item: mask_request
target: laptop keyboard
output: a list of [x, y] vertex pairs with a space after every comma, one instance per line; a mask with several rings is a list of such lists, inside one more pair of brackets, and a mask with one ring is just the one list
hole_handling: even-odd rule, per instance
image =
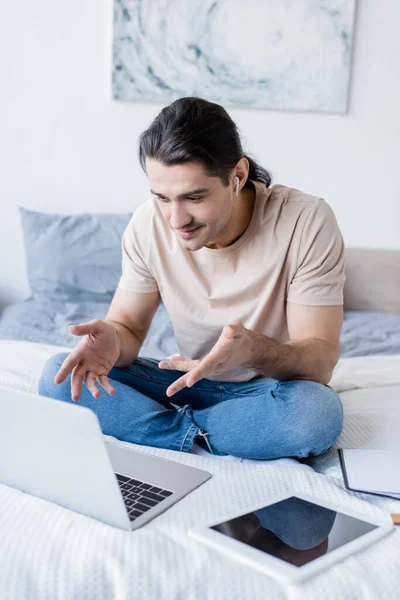
[[116, 475], [125, 504], [128, 511], [130, 520], [134, 520], [159, 503], [171, 495], [173, 492], [129, 477], [116, 473]]

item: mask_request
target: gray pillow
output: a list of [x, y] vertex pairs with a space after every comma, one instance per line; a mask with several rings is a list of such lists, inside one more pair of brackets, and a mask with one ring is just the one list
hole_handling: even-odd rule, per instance
[[29, 283], [33, 297], [70, 301], [82, 301], [109, 302], [117, 286], [121, 272], [121, 241], [122, 235], [131, 217], [130, 213], [114, 214], [107, 213], [66, 215], [43, 213], [20, 208]]

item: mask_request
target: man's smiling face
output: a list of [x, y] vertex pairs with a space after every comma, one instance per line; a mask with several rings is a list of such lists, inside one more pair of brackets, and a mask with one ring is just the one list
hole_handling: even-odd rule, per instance
[[151, 188], [151, 192], [156, 198], [163, 216], [177, 236], [182, 246], [188, 250], [195, 251], [205, 246], [223, 246], [224, 240], [229, 234], [229, 226], [231, 221], [235, 199], [232, 185], [225, 187], [219, 177], [207, 175], [202, 165], [195, 163], [187, 163], [171, 166], [167, 166], [157, 160], [146, 158], [146, 168]]

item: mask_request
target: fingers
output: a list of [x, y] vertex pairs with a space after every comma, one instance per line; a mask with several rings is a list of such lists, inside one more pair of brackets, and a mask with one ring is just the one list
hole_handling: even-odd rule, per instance
[[62, 364], [59, 370], [54, 378], [54, 382], [57, 384], [63, 383], [67, 377], [80, 362], [81, 358], [78, 354], [73, 352], [68, 355]]
[[202, 379], [205, 378], [214, 372], [213, 364], [213, 360], [203, 360], [198, 366], [189, 373], [186, 382], [187, 387], [192, 387], [196, 383]]
[[186, 382], [187, 387], [191, 387], [201, 379], [205, 378], [211, 374], [221, 374], [230, 368], [229, 362], [232, 358], [232, 354], [233, 348], [231, 340], [234, 338], [238, 338], [243, 335], [244, 327], [238, 320], [224, 327], [222, 333], [217, 342], [206, 357], [199, 361], [197, 366], [192, 369], [188, 375]]
[[102, 375], [97, 378], [96, 374], [90, 372], [86, 372], [79, 367], [75, 367], [72, 372], [71, 377], [71, 397], [73, 401], [78, 401], [82, 392], [83, 381], [84, 381], [88, 390], [95, 399], [99, 398], [101, 394], [99, 388], [97, 387], [96, 380], [97, 380], [103, 389], [111, 395], [115, 395], [116, 391], [114, 387], [107, 376]]
[[178, 358], [174, 357], [167, 361], [160, 361], [157, 366], [162, 369], [173, 370], [177, 370], [183, 372], [189, 371], [198, 365], [200, 361], [196, 360], [185, 359], [181, 357]]
[[172, 368], [170, 366], [172, 362], [178, 362], [176, 361], [182, 362], [190, 360], [191, 359], [186, 359], [185, 357], [178, 355], [172, 355], [169, 357], [166, 358], [168, 359], [163, 360], [158, 363], [159, 368]]
[[103, 389], [109, 393], [111, 395], [115, 395], [116, 391], [114, 387], [111, 383], [108, 377], [104, 375], [98, 377], [98, 380]]
[[173, 395], [182, 389], [187, 386], [186, 379], [187, 381], [188, 374], [185, 374], [185, 375], [176, 380], [175, 382], [168, 387], [166, 391], [166, 395], [169, 397]]
[[197, 363], [194, 368], [184, 375], [178, 379], [172, 384], [168, 387], [165, 394], [169, 397], [186, 387], [192, 387], [194, 384], [213, 372], [213, 358], [208, 356], [201, 361], [191, 361]]
[[99, 398], [100, 396], [100, 391], [97, 386], [96, 383], [96, 376], [95, 374], [91, 372], [87, 372], [85, 377], [84, 379], [86, 386], [94, 398]]
[[209, 354], [203, 359], [199, 363], [195, 368], [188, 373], [186, 383], [187, 387], [190, 387], [202, 379], [207, 377], [212, 374], [214, 375], [222, 373], [226, 370], [224, 366], [226, 356], [222, 349], [213, 348]]
[[102, 322], [99, 320], [94, 320], [87, 323], [81, 324], [74, 324], [69, 326], [69, 330], [72, 334], [77, 336], [81, 336], [89, 334], [96, 335], [101, 329]]
[[[196, 383], [207, 376], [216, 372], [215, 365], [220, 363], [223, 355], [221, 351], [219, 351], [214, 348], [206, 357], [201, 360], [191, 361], [193, 363], [197, 363], [183, 376], [178, 379], [166, 389], [166, 396], [171, 396], [185, 387], [191, 387]], [[179, 370], [179, 366], [177, 366], [177, 370]]]
[[181, 357], [174, 357], [167, 361], [162, 361], [158, 364], [160, 368], [171, 369], [188, 372], [181, 377], [167, 388], [166, 395], [171, 396], [185, 387], [190, 387], [202, 379], [208, 376], [222, 373], [229, 369], [232, 365], [232, 339], [242, 337], [245, 330], [243, 325], [240, 321], [236, 320], [224, 327], [222, 332], [217, 342], [207, 356], [200, 361], [181, 360]]
[[72, 371], [71, 376], [71, 399], [74, 401], [78, 401], [80, 397], [82, 390], [82, 383], [85, 372], [79, 366], [75, 366]]
[[229, 324], [230, 325], [225, 325], [223, 329], [223, 334], [227, 339], [231, 339], [238, 335], [237, 331], [237, 327], [235, 325]]

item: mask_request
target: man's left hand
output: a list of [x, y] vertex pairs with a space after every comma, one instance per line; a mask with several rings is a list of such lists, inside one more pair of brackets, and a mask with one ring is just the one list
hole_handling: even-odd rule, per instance
[[159, 368], [175, 370], [186, 371], [184, 375], [171, 384], [166, 391], [167, 396], [171, 396], [185, 387], [191, 387], [197, 382], [212, 375], [219, 375], [239, 366], [246, 366], [251, 359], [254, 351], [254, 346], [252, 332], [244, 327], [242, 323], [236, 323], [225, 325], [218, 340], [209, 353], [201, 360], [191, 360], [180, 356], [174, 357], [167, 361], [162, 361], [158, 364]]

